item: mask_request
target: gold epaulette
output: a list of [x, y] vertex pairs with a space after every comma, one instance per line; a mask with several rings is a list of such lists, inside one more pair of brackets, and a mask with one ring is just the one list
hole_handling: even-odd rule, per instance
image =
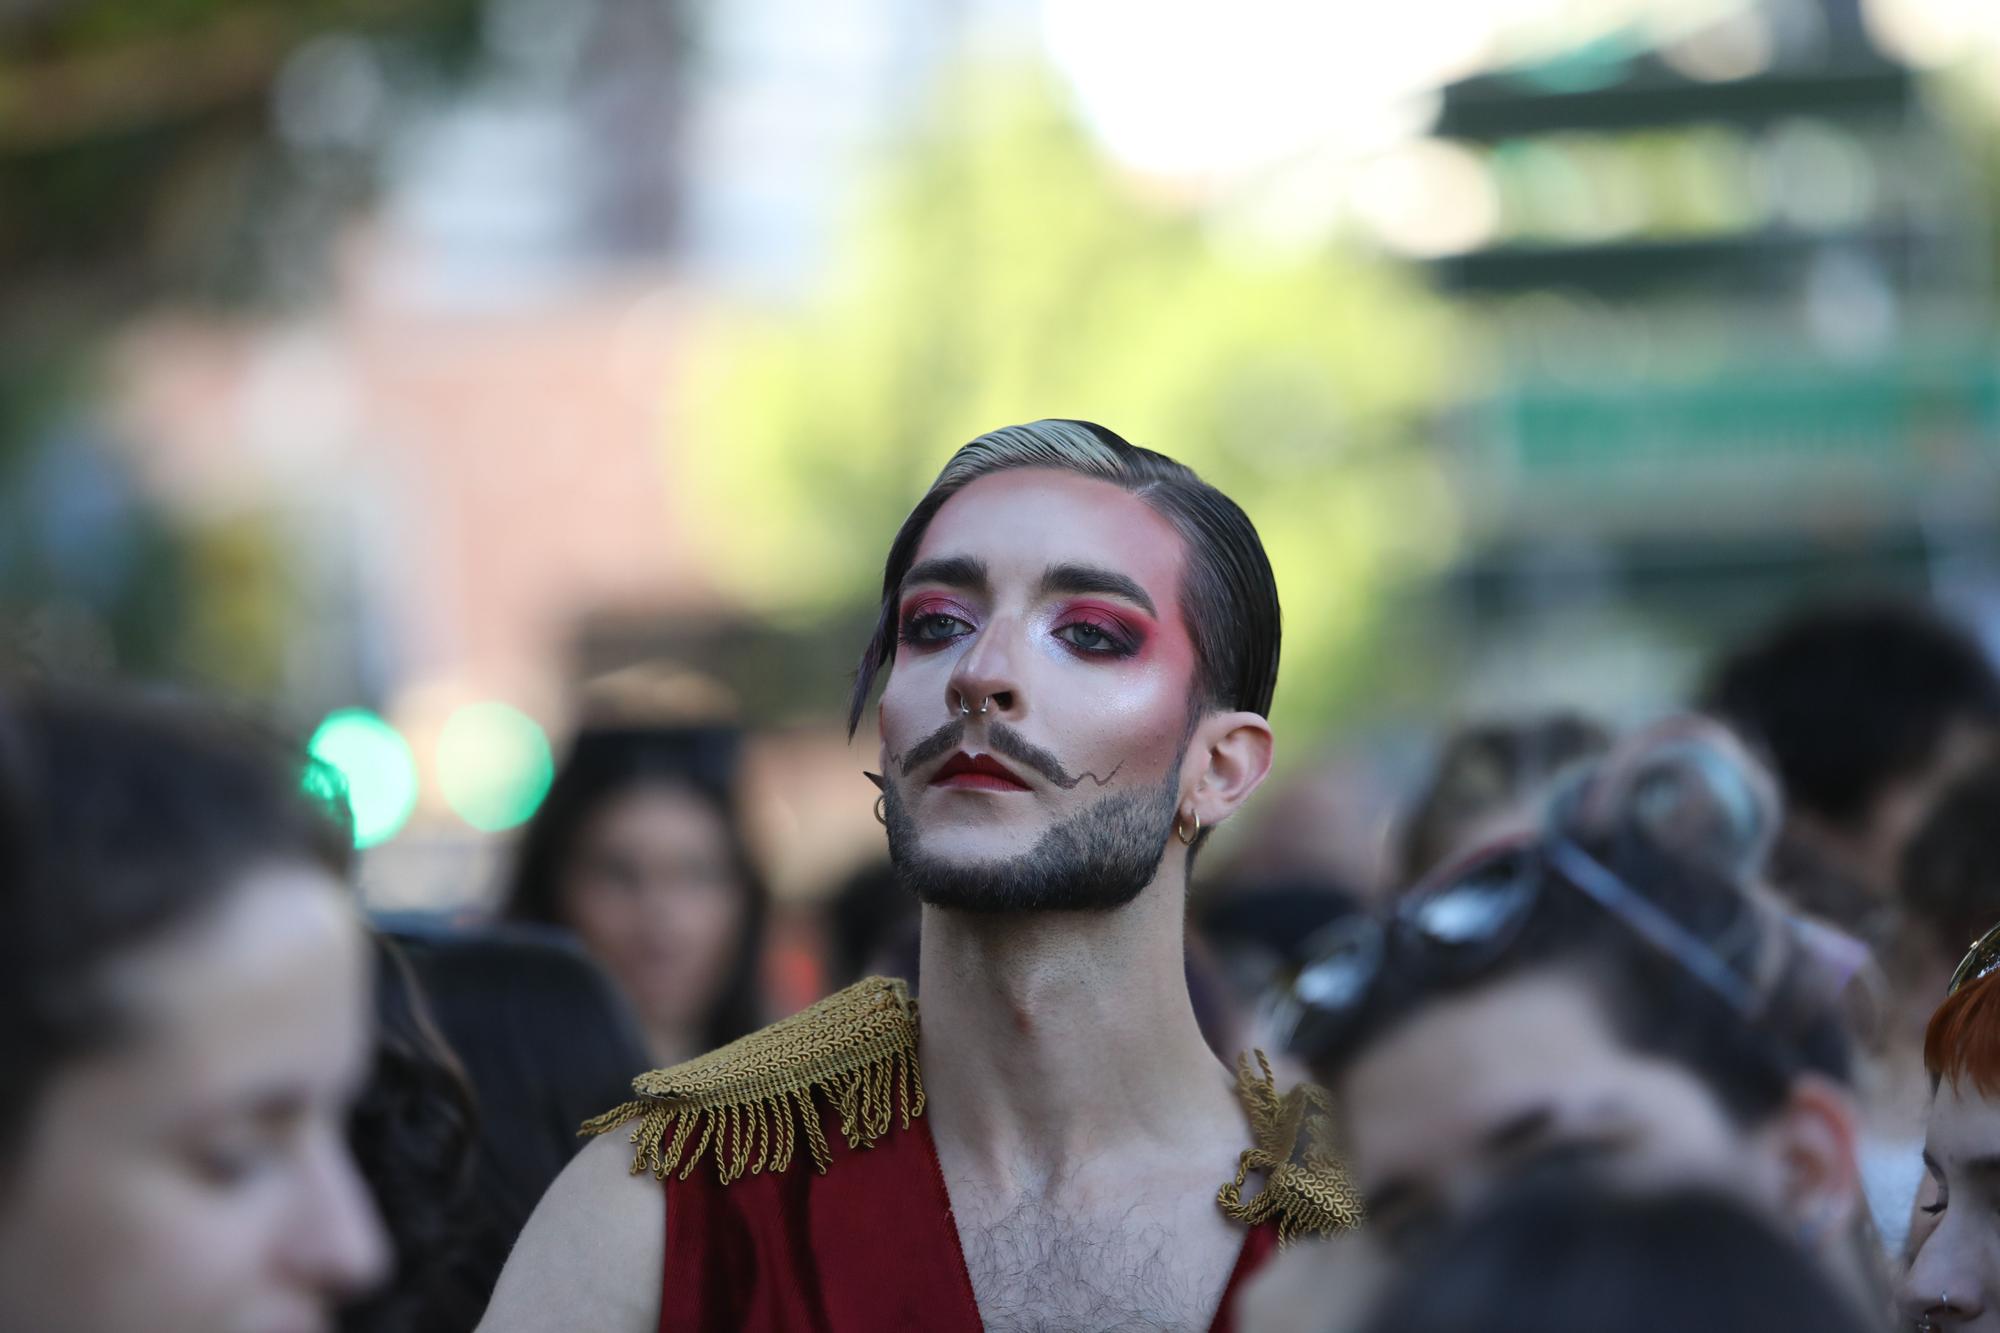
[[[1227, 1216], [1252, 1227], [1276, 1218], [1281, 1246], [1300, 1236], [1321, 1237], [1358, 1227], [1364, 1217], [1360, 1197], [1333, 1149], [1331, 1102], [1322, 1088], [1304, 1083], [1280, 1095], [1269, 1062], [1262, 1051], [1254, 1052], [1262, 1076], [1252, 1073], [1249, 1056], [1239, 1056], [1237, 1091], [1251, 1122], [1253, 1147], [1242, 1153], [1236, 1177], [1218, 1193], [1218, 1201]], [[1242, 1198], [1243, 1187], [1251, 1171], [1265, 1172], [1264, 1188], [1246, 1203]]]
[[633, 1083], [636, 1099], [584, 1124], [582, 1134], [601, 1134], [635, 1120], [633, 1174], [645, 1168], [662, 1180], [674, 1170], [685, 1180], [711, 1148], [724, 1185], [745, 1173], [782, 1172], [790, 1165], [801, 1130], [820, 1173], [829, 1169], [831, 1154], [813, 1098], [816, 1093], [839, 1113], [840, 1129], [850, 1149], [872, 1144], [887, 1132], [897, 1112], [904, 1127], [924, 1110], [924, 1092], [917, 1064], [917, 1014], [904, 981], [871, 976], [790, 1017], [686, 1063], [641, 1075]]

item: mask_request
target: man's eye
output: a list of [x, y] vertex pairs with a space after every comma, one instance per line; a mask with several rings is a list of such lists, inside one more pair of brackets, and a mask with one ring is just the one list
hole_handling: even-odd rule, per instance
[[940, 612], [933, 612], [912, 616], [904, 622], [902, 636], [905, 642], [916, 643], [934, 643], [947, 641], [971, 630], [971, 626], [958, 617]]
[[1086, 621], [1078, 621], [1062, 626], [1056, 631], [1056, 635], [1080, 650], [1088, 653], [1122, 654], [1130, 652], [1129, 645], [1106, 629]]

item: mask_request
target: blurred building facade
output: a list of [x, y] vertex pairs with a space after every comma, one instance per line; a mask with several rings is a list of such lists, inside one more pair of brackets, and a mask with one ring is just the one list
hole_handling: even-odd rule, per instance
[[1434, 261], [1433, 275], [1492, 331], [1491, 378], [1454, 413], [1449, 435], [1469, 536], [1444, 618], [1483, 679], [1470, 689], [1500, 702], [1553, 680], [1573, 696], [1599, 678], [1606, 707], [1669, 697], [1696, 660], [1787, 602], [1863, 584], [1934, 592], [1993, 625], [2000, 470], [2000, 371], [1993, 322], [1991, 197], [1977, 141], [1916, 72], [1878, 50], [1856, 0], [1770, 0], [1658, 46], [1621, 33], [1529, 65], [1479, 74], [1444, 88], [1432, 140], [1454, 171], [1472, 174], [1487, 221], [1482, 243]]
[[[331, 709], [376, 709], [407, 743], [416, 799], [407, 828], [369, 855], [370, 890], [397, 907], [476, 900], [507, 844], [461, 817], [440, 759], [453, 720], [503, 702], [560, 743], [587, 681], [640, 664], [707, 678], [766, 739], [751, 761], [781, 894], [810, 894], [879, 842], [857, 756], [837, 726], [873, 576], [837, 524], [804, 541], [756, 489], [777, 482], [873, 534], [894, 520], [967, 412], [1112, 402], [1115, 422], [1244, 484], [1286, 572], [1289, 752], [1308, 752], [1328, 724], [1396, 770], [1440, 718], [1556, 700], [1629, 716], [1672, 700], [1712, 645], [1800, 594], [1870, 582], [1929, 589], [1995, 623], [1996, 437], [1991, 150], [1997, 106], [1969, 114], [1939, 76], [1882, 54], [1877, 11], [1923, 0], [1727, 0], [1649, 23], [1645, 0], [1499, 7], [1587, 41], [1501, 43], [1491, 6], [1439, 2], [1453, 70], [1484, 48], [1487, 67], [1443, 86], [1428, 131], [1394, 142], [1403, 109], [1373, 117], [1334, 152], [1319, 59], [1270, 61], [1301, 87], [1252, 100], [1294, 157], [1240, 176], [1117, 159], [1107, 104], [1141, 92], [1211, 136], [1255, 127], [1132, 64], [1231, 59], [1256, 42], [1202, 39], [1217, 15], [1012, 0], [698, 3], [448, 0], [290, 10], [236, 0], [197, 13], [98, 0], [0, 20], [0, 103], [37, 109], [0, 120], [0, 188], [36, 206], [0, 211], [0, 609], [25, 656], [60, 671], [156, 674], [247, 694], [306, 730]], [[752, 382], [802, 392], [771, 451], [698, 409], [728, 375], [717, 330], [763, 322], [814, 333], [839, 374]], [[797, 606], [751, 597], [728, 564], [765, 549], [820, 573], [834, 540], [848, 588]], [[1232, 20], [1259, 41], [1331, 31], [1320, 8], [1267, 5]], [[981, 137], [1002, 92], [1058, 88], [1051, 59], [1072, 82], [1010, 138]], [[1405, 15], [1369, 49], [1361, 19], [1331, 61], [1412, 58], [1424, 24]], [[1349, 223], [1394, 212], [1422, 265], [1355, 244]]]

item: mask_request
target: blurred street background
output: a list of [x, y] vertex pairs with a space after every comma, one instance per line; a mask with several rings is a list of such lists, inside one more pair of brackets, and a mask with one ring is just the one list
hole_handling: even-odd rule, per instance
[[514, 830], [536, 811], [568, 734], [586, 720], [737, 721], [749, 731], [750, 810], [778, 906], [778, 991], [806, 996], [820, 984], [784, 924], [877, 851], [870, 737], [846, 743], [842, 707], [892, 530], [953, 447], [995, 425], [1053, 415], [1087, 417], [1192, 464], [1249, 510], [1276, 564], [1288, 623], [1277, 707], [1282, 769], [1267, 817], [1346, 884], [1378, 880], [1382, 830], [1441, 721], [1559, 703], [1627, 723], [1671, 707], [1715, 652], [1805, 598], [1863, 590], [1923, 594], [2000, 643], [2000, 230], [2000, 7], [1989, 0], [1405, 0], [1395, 5], [1159, 0], [9, 0], [0, 31], [0, 662], [64, 678], [140, 677], [228, 693], [286, 720], [349, 780], [370, 903], [381, 911], [462, 912], [490, 904]]

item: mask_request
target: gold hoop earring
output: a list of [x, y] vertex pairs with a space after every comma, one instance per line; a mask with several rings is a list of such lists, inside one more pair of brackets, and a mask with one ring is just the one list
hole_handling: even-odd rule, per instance
[[1201, 822], [1199, 813], [1192, 814], [1193, 825], [1191, 829], [1183, 831], [1181, 822], [1178, 818], [1174, 827], [1175, 836], [1186, 846], [1193, 846], [1201, 831]]
[[878, 796], [873, 808], [874, 817], [878, 823], [886, 827], [887, 823], [886, 816], [886, 793]]

